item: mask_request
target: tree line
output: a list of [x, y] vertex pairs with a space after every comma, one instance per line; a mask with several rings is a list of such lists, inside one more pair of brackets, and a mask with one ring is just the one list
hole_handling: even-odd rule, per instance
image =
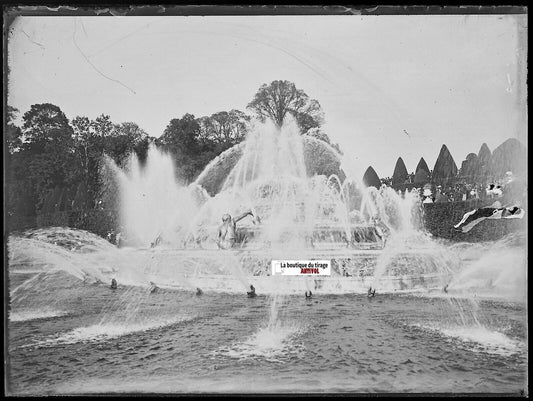
[[118, 166], [123, 167], [131, 154], [135, 153], [141, 162], [145, 161], [149, 145], [153, 144], [168, 151], [175, 161], [178, 178], [185, 184], [192, 182], [214, 157], [245, 139], [253, 116], [262, 121], [270, 119], [279, 127], [287, 116], [292, 115], [297, 122], [301, 134], [311, 135], [331, 144], [327, 135], [320, 130], [324, 117], [319, 103], [289, 81], [275, 81], [260, 87], [247, 107], [251, 114], [234, 109], [215, 113], [209, 116], [197, 117], [187, 112], [180, 118], [172, 118], [159, 138], [151, 137], [134, 122], [114, 123], [109, 115], [103, 114], [94, 119], [78, 115], [70, 121], [59, 106], [50, 103], [34, 104], [22, 116], [22, 126], [17, 126], [16, 121], [20, 111], [8, 105], [5, 116], [6, 174], [6, 208], [9, 216], [30, 216], [62, 210], [83, 210], [109, 206], [102, 203], [106, 186], [101, 173], [104, 154], [111, 158]]

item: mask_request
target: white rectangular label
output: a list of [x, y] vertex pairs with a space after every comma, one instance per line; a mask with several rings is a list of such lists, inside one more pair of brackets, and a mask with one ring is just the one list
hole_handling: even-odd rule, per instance
[[272, 275], [327, 275], [327, 276], [331, 275], [331, 260], [272, 260]]

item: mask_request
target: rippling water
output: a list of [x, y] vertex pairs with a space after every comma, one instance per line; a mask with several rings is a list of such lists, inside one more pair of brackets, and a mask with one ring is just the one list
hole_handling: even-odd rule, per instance
[[[101, 393], [170, 393], [373, 392], [520, 393], [527, 386], [527, 286], [524, 236], [511, 236], [499, 242], [475, 244], [424, 243], [433, 258], [381, 259], [400, 272], [424, 272], [438, 261], [443, 267], [455, 266], [447, 289], [420, 286], [400, 291], [379, 287], [374, 299], [354, 292], [365, 292], [367, 283], [353, 287], [362, 278], [337, 276], [315, 289], [313, 298], [305, 299], [303, 292], [312, 288], [311, 282], [264, 276], [258, 277], [238, 269], [236, 254], [205, 251], [182, 253], [166, 250], [118, 249], [91, 233], [61, 228], [31, 231], [20, 237], [10, 237], [7, 385], [9, 394], [22, 395]], [[259, 294], [256, 298], [246, 298], [245, 290], [252, 279]], [[148, 283], [151, 279], [168, 286], [151, 293]], [[111, 276], [118, 278], [119, 288], [112, 291], [108, 285]], [[196, 296], [196, 285], [203, 287], [204, 295]]]
[[[178, 393], [186, 392], [517, 392], [525, 388], [527, 370], [526, 309], [523, 303], [501, 300], [453, 301], [447, 296], [395, 295], [379, 294], [374, 298], [358, 295], [316, 295], [310, 300], [295, 295], [249, 298], [244, 295], [209, 292], [197, 297], [193, 291], [160, 289], [152, 294], [146, 288], [121, 286], [115, 291], [104, 285], [84, 283], [69, 274], [39, 277], [40, 288], [54, 289], [45, 302], [41, 293], [28, 294], [10, 310], [8, 332], [9, 343], [8, 390], [14, 394], [54, 394], [136, 392]], [[31, 273], [10, 274], [10, 287], [14, 288], [35, 275]]]

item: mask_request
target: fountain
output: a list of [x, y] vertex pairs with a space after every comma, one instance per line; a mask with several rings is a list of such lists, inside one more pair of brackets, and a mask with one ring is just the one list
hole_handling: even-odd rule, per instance
[[[108, 158], [106, 163], [117, 179], [120, 191], [121, 235], [125, 245], [150, 253], [152, 262], [141, 269], [150, 276], [145, 279], [161, 286], [242, 292], [253, 282], [262, 292], [303, 292], [310, 289], [320, 292], [352, 292], [365, 293], [369, 285], [384, 291], [407, 290], [442, 287], [449, 279], [449, 264], [432, 261], [433, 248], [423, 249], [429, 240], [420, 233], [420, 203], [415, 192], [400, 195], [390, 188], [365, 188], [359, 180], [346, 175], [340, 156], [331, 146], [315, 138], [300, 135], [296, 122], [289, 118], [280, 129], [271, 123], [256, 123], [244, 142], [229, 149], [212, 161], [192, 184], [185, 186], [177, 182], [171, 157], [153, 146], [149, 149], [145, 166], [133, 155], [125, 169], [120, 169]], [[312, 285], [301, 277], [278, 281], [271, 278], [270, 263], [274, 259], [313, 260], [331, 260], [333, 273], [330, 277], [313, 277]], [[238, 223], [237, 242], [231, 251], [218, 251], [216, 243], [217, 229], [225, 213], [235, 216], [250, 209], [261, 220], [246, 218]], [[401, 259], [406, 267], [415, 262], [419, 269], [388, 268]]]
[[[523, 234], [492, 243], [454, 244], [433, 238], [422, 229], [420, 202], [416, 191], [399, 194], [391, 188], [364, 188], [333, 149], [321, 141], [300, 136], [293, 121], [279, 129], [267, 124], [253, 129], [246, 141], [225, 152], [210, 163], [194, 183], [185, 186], [176, 181], [171, 157], [152, 146], [143, 165], [133, 156], [124, 170], [107, 160], [107, 169], [118, 186], [121, 206], [121, 246], [116, 246], [90, 232], [61, 227], [32, 230], [9, 237], [9, 344], [11, 381], [17, 393], [67, 392], [138, 391], [203, 391], [207, 388], [256, 391], [261, 377], [260, 389], [323, 389], [346, 390], [376, 389], [375, 379], [388, 380], [393, 370], [402, 381], [382, 388], [413, 391], [410, 382], [423, 376], [440, 390], [481, 388], [492, 390], [493, 375], [512, 372], [506, 388], [513, 388], [523, 382], [525, 339], [526, 252]], [[290, 276], [272, 275], [271, 260], [331, 260], [331, 276]], [[222, 214], [236, 215], [251, 209], [262, 220], [246, 218], [239, 222], [235, 249], [218, 250], [215, 238]], [[442, 374], [453, 375], [454, 381], [450, 388], [441, 383]], [[250, 375], [245, 384], [232, 380], [233, 374]], [[257, 297], [246, 298], [251, 284], [257, 289]], [[369, 287], [377, 291], [376, 297], [366, 297]], [[111, 279], [118, 281], [118, 288], [110, 289]]]
[[[27, 242], [39, 240], [45, 243], [33, 243], [35, 258], [52, 259], [50, 264], [79, 278], [105, 282], [114, 278], [125, 284], [147, 286], [151, 281], [160, 287], [235, 292], [245, 292], [252, 282], [261, 293], [303, 293], [310, 290], [320, 293], [366, 293], [370, 286], [380, 292], [441, 290], [450, 283], [461, 267], [461, 259], [446, 246], [434, 240], [422, 229], [420, 200], [416, 191], [401, 194], [388, 187], [366, 189], [356, 177], [358, 171], [350, 171], [345, 160], [329, 145], [315, 138], [300, 135], [296, 122], [289, 118], [280, 129], [271, 123], [256, 123], [245, 141], [224, 152], [212, 161], [192, 184], [186, 185], [177, 182], [172, 157], [151, 145], [143, 165], [133, 154], [125, 168], [118, 168], [109, 157], [104, 161], [119, 189], [122, 248], [118, 252], [106, 242], [96, 245], [75, 230], [50, 229], [47, 236], [35, 231], [14, 244], [12, 251], [28, 246]], [[271, 275], [271, 260], [331, 260], [331, 276], [288, 277], [278, 280]], [[259, 218], [246, 218], [238, 223], [236, 244], [232, 250], [219, 251], [216, 241], [217, 229], [225, 213], [235, 216], [249, 209]], [[76, 261], [78, 244], [84, 243], [84, 260]], [[50, 243], [62, 245], [56, 250]]]

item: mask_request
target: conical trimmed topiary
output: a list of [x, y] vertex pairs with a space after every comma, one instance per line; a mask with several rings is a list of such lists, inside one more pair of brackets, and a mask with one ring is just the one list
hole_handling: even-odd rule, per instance
[[429, 182], [430, 180], [430, 176], [428, 172], [425, 169], [421, 168], [416, 173], [414, 177], [414, 184], [419, 185], [423, 185]]
[[478, 156], [474, 153], [469, 153], [466, 157], [466, 159], [462, 162], [460, 171], [459, 172], [459, 178], [469, 183], [475, 183], [478, 179], [479, 175], [478, 171]]
[[488, 178], [490, 174], [490, 162], [492, 154], [486, 143], [483, 143], [478, 153], [477, 158], [477, 164], [475, 172], [475, 180], [479, 182], [485, 182]]
[[516, 176], [524, 175], [527, 170], [527, 150], [523, 144], [515, 138], [510, 138], [497, 147], [492, 154], [490, 162], [490, 168], [489, 170], [492, 178], [497, 180], [505, 177], [506, 172], [510, 171]]
[[455, 162], [451, 154], [444, 143], [441, 148], [440, 152], [435, 164], [432, 175], [432, 182], [437, 184], [444, 185], [448, 184], [456, 178], [458, 170]]
[[477, 156], [478, 156], [479, 161], [485, 163], [489, 161], [492, 155], [492, 154], [486, 143], [483, 143], [481, 146]]
[[417, 166], [415, 170], [415, 176], [417, 172], [422, 169], [422, 170], [426, 171], [429, 176], [430, 172], [429, 167], [428, 167], [426, 162], [423, 157], [422, 157], [417, 165]]
[[372, 186], [378, 188], [378, 190], [381, 186], [381, 181], [372, 166], [369, 166], [366, 171], [363, 177], [363, 183], [368, 187]]
[[402, 185], [406, 183], [408, 179], [408, 173], [405, 165], [402, 158], [400, 157], [399, 157], [396, 164], [393, 175], [392, 180], [392, 185], [395, 186]]

